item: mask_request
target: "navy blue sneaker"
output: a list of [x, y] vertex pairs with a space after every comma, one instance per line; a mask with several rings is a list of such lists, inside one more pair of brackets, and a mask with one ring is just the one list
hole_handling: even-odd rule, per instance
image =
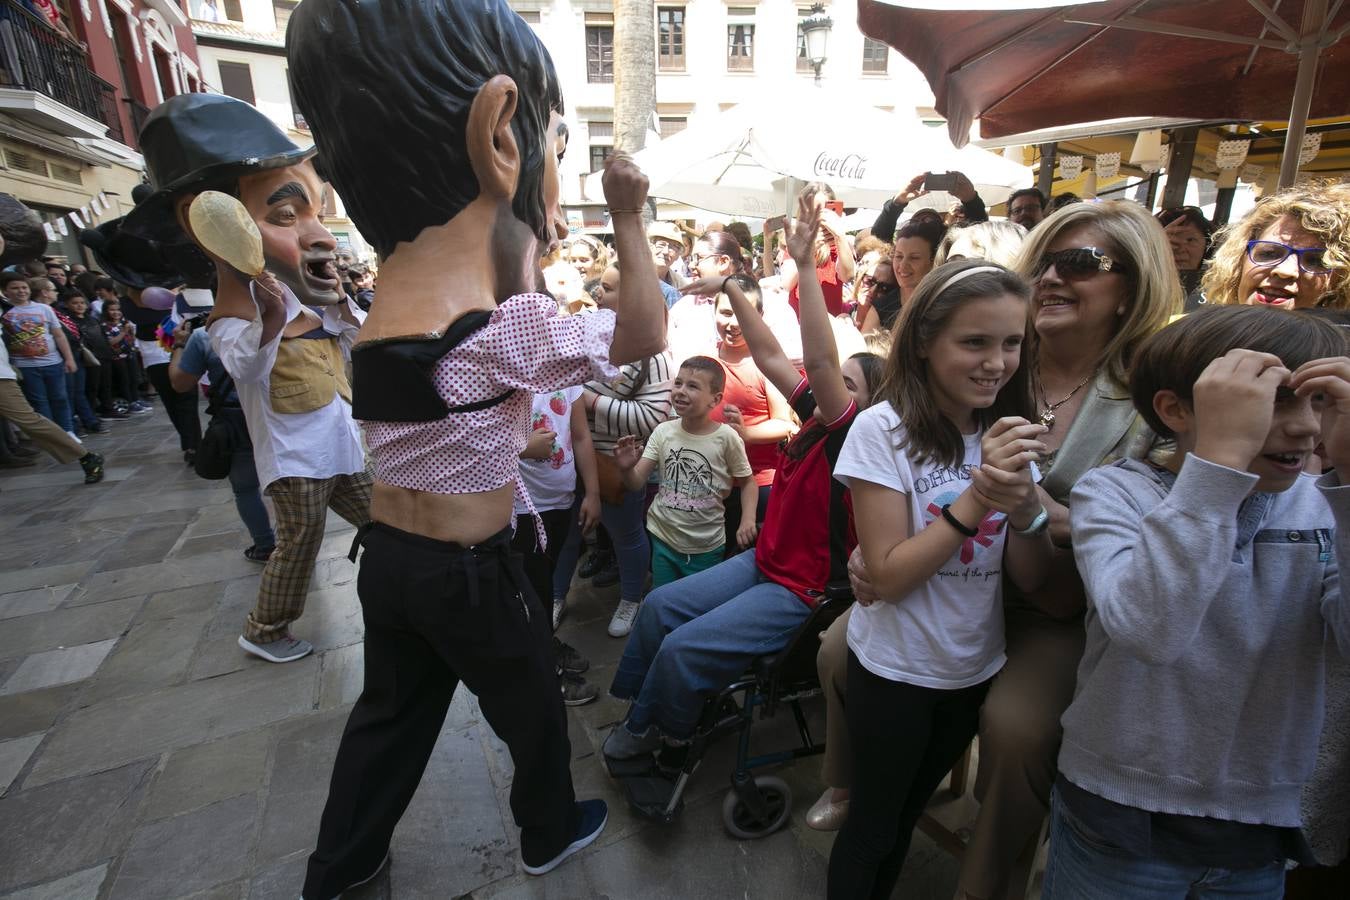
[[550, 872], [572, 855], [594, 842], [602, 832], [607, 822], [607, 805], [602, 799], [585, 800], [578, 803], [580, 814], [577, 830], [577, 837], [552, 859], [538, 865], [531, 865], [522, 857], [523, 868], [529, 874], [537, 876]]

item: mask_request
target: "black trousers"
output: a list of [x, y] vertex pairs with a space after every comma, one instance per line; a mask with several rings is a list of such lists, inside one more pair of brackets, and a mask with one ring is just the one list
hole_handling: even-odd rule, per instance
[[180, 438], [180, 450], [196, 450], [201, 442], [201, 427], [198, 411], [198, 395], [196, 391], [181, 393], [174, 390], [170, 382], [168, 373], [169, 363], [146, 366], [146, 373]]
[[310, 900], [328, 900], [374, 872], [385, 856], [393, 832], [419, 784], [457, 686], [461, 681], [476, 695], [487, 722], [510, 749], [515, 772], [509, 803], [521, 834], [521, 857], [535, 865], [555, 857], [575, 836], [578, 818], [570, 771], [570, 742], [550, 639], [550, 615], [527, 585], [518, 558], [512, 559], [509, 528], [471, 549], [414, 535], [377, 523], [365, 535], [357, 586], [366, 628], [364, 689], [349, 718], [338, 750], [315, 851], [310, 857], [302, 896]]
[[548, 546], [540, 550], [532, 516], [526, 513], [516, 517], [516, 529], [512, 541], [512, 548], [522, 555], [526, 576], [537, 597], [547, 604], [552, 602], [554, 571], [572, 523], [573, 508], [540, 511]]
[[100, 359], [98, 366], [90, 365], [86, 367], [86, 396], [90, 404], [99, 415], [109, 415], [112, 410], [112, 400], [111, 396], [112, 376], [110, 369], [111, 359]]
[[895, 887], [910, 843], [912, 832], [934, 791], [977, 733], [980, 708], [992, 680], [960, 690], [938, 690], [885, 679], [865, 669], [850, 649], [847, 663], [846, 708], [854, 771], [848, 817], [833, 846], [828, 869], [828, 900], [888, 900]]

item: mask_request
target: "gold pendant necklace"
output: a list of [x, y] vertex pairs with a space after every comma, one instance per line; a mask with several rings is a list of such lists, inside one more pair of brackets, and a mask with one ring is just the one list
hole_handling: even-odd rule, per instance
[[1096, 376], [1095, 371], [1090, 374], [1081, 382], [1064, 398], [1054, 403], [1049, 402], [1040, 378], [1038, 369], [1036, 380], [1044, 406], [1038, 417], [1039, 423], [1052, 430], [1056, 421], [1055, 411], [1070, 400]]

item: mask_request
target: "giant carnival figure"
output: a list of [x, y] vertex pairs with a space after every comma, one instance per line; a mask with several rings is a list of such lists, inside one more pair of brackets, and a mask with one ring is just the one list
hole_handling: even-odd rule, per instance
[[354, 413], [364, 430], [375, 471], [371, 529], [363, 532], [358, 589], [366, 626], [364, 689], [345, 728], [303, 893], [310, 900], [328, 900], [383, 867], [395, 826], [413, 796], [460, 681], [476, 695], [486, 720], [511, 750], [515, 774], [510, 798], [526, 872], [541, 875], [598, 837], [608, 814], [603, 800], [576, 802], [569, 769], [570, 745], [550, 637], [550, 609], [531, 590], [510, 544], [519, 455], [527, 443], [532, 394], [614, 377], [617, 366], [661, 352], [665, 311], [640, 216], [648, 182], [628, 159], [612, 160], [603, 177], [627, 284], [635, 286], [614, 310], [567, 318], [541, 289], [540, 259], [567, 233], [561, 215], [559, 166], [567, 137], [558, 82], [547, 49], [503, 0], [306, 0], [288, 23], [287, 55], [298, 106], [314, 132], [321, 166], [358, 227], [381, 255], [380, 292], [353, 351]]
[[[274, 123], [247, 103], [221, 95], [195, 93], [177, 96], [156, 107], [139, 136], [153, 190], [120, 225], [126, 236], [106, 235], [105, 254], [147, 243], [191, 285], [201, 286], [215, 277], [216, 298], [208, 329], [212, 347], [234, 381], [252, 442], [259, 483], [274, 504], [276, 545], [264, 566], [258, 598], [237, 641], [242, 649], [275, 664], [294, 661], [312, 653], [313, 645], [290, 634], [291, 624], [302, 615], [329, 508], [359, 527], [369, 523], [371, 480], [352, 413], [346, 362], [362, 316], [341, 291], [333, 261], [336, 241], [320, 221], [325, 186], [311, 162], [315, 150], [296, 147]], [[230, 223], [257, 243], [268, 274], [253, 280], [193, 230], [192, 203], [210, 192], [230, 197], [241, 221]]]

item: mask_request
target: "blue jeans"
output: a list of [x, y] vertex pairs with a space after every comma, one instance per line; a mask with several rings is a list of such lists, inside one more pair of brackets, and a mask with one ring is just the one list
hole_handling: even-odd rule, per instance
[[21, 387], [30, 404], [36, 412], [54, 422], [65, 431], [73, 434], [74, 426], [67, 388], [66, 374], [63, 364], [57, 363], [42, 366], [18, 368], [22, 376]]
[[740, 676], [752, 659], [781, 650], [811, 610], [787, 588], [765, 579], [758, 569], [753, 548], [709, 569], [651, 591], [640, 608], [610, 692], [619, 699], [633, 699], [626, 725], [633, 733], [643, 733], [653, 724], [667, 737], [682, 739], [692, 736], [705, 698]]
[[650, 548], [645, 522], [645, 506], [646, 492], [645, 488], [625, 493], [622, 504], [617, 505], [601, 502], [601, 520], [613, 543], [620, 576], [620, 599], [636, 602], [642, 600], [642, 593], [650, 563]]
[[228, 476], [239, 517], [250, 533], [254, 546], [261, 548], [275, 547], [275, 537], [268, 512], [262, 500], [252, 448], [232, 453], [230, 470]]
[[1247, 900], [1277, 900], [1284, 895], [1285, 868], [1282, 863], [1274, 862], [1260, 868], [1236, 870], [1191, 866], [1129, 855], [1087, 835], [1067, 818], [1059, 793], [1052, 791], [1049, 855], [1042, 896], [1046, 900], [1198, 900], [1202, 898], [1243, 898]]
[[75, 373], [66, 373], [67, 389], [68, 398], [73, 409], [73, 417], [77, 417], [88, 429], [99, 425], [99, 420], [90, 403], [86, 394], [87, 370], [83, 361], [79, 359]]

